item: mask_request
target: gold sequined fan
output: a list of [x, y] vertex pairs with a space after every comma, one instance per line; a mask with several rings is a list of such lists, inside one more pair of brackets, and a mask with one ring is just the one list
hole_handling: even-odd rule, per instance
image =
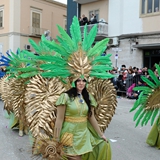
[[113, 85], [110, 80], [104, 80], [95, 78], [90, 81], [88, 87], [88, 91], [93, 95], [96, 100], [98, 105], [95, 110], [95, 117], [99, 125], [101, 130], [104, 132], [108, 125], [112, 119], [112, 118], [115, 113], [116, 105], [117, 107], [116, 93], [115, 89]]
[[56, 118], [56, 108], [54, 105], [60, 94], [65, 91], [65, 89], [61, 82], [58, 78], [54, 78], [50, 79], [48, 78], [44, 78], [38, 75], [31, 79], [29, 85], [28, 83], [25, 96], [26, 110], [26, 117], [29, 124], [30, 130], [31, 131], [34, 138], [38, 136], [47, 138], [51, 137], [49, 136], [53, 137], [54, 122]]

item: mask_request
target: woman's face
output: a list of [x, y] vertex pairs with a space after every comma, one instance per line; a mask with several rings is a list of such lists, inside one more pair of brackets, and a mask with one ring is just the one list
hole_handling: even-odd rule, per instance
[[76, 85], [77, 91], [81, 93], [83, 89], [84, 89], [86, 84], [86, 80], [84, 79], [79, 78], [76, 83]]

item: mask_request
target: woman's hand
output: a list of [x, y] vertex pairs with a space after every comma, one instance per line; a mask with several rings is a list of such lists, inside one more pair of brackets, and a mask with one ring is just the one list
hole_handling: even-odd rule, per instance
[[106, 141], [108, 144], [108, 141], [105, 136], [104, 134], [101, 136], [102, 140], [103, 138], [105, 142]]

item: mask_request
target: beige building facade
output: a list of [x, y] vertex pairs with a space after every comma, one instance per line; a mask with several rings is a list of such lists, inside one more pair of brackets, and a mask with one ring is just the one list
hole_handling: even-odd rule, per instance
[[56, 26], [57, 24], [63, 27], [64, 28], [66, 28], [66, 5], [52, 0], [1, 0], [0, 3], [0, 50], [4, 55], [6, 51], [10, 49], [14, 52], [16, 52], [17, 48], [29, 50], [33, 51], [33, 50], [28, 41], [29, 38], [31, 38], [36, 42], [38, 43], [42, 34], [46, 33], [46, 31], [50, 31], [50, 36], [52, 39], [56, 39], [56, 35], [58, 35], [58, 30]]
[[98, 20], [104, 19], [106, 21], [105, 26], [103, 23], [103, 34], [99, 31], [101, 27], [100, 22], [98, 25], [98, 33], [96, 39], [98, 41], [108, 36], [111, 40], [108, 46], [107, 52], [112, 54], [111, 58], [114, 66], [120, 67], [124, 63], [127, 67], [131, 66], [133, 67], [135, 66], [139, 68], [146, 66], [150, 69], [156, 63], [160, 63], [160, 0], [73, 0], [80, 4], [80, 15], [85, 14], [89, 19], [91, 13], [98, 14]]

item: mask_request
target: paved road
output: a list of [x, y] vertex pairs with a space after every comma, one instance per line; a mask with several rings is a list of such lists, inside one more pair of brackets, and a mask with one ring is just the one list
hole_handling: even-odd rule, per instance
[[[132, 121], [134, 113], [129, 113], [130, 108], [132, 107], [134, 102], [133, 100], [129, 100], [122, 98], [118, 98], [118, 106], [115, 114], [107, 130], [106, 131], [106, 135], [110, 140], [112, 148], [112, 160], [160, 160], [160, 151], [155, 148], [148, 146], [145, 142], [147, 136], [151, 128], [150, 124], [144, 127], [143, 128], [139, 126], [140, 127], [135, 128], [135, 123]], [[0, 100], [0, 160], [31, 160], [31, 147], [30, 145], [28, 136], [20, 137], [18, 135], [18, 131], [16, 130], [13, 131], [10, 129], [8, 127], [9, 120], [4, 117], [3, 104]]]
[[111, 140], [116, 140], [116, 142], [111, 142], [112, 150], [112, 160], [160, 160], [160, 150], [157, 149], [153, 147], [148, 146], [145, 142], [151, 127], [148, 123], [148, 125], [143, 127], [139, 126], [135, 128], [135, 122], [133, 122], [133, 116], [135, 112], [129, 113], [130, 108], [132, 107], [135, 101], [133, 100], [126, 99], [122, 98], [118, 98], [118, 106], [116, 110], [116, 113], [113, 118], [107, 130], [106, 131], [106, 136]]

